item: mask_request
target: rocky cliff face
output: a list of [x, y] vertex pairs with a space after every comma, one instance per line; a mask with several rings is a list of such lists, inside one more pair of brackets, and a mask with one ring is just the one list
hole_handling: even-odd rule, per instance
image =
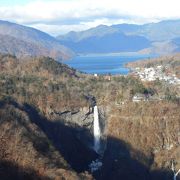
[[[83, 107], [79, 109], [73, 110], [67, 110], [59, 112], [53, 110], [49, 110], [49, 118], [53, 120], [53, 121], [57, 121], [59, 118], [59, 121], [63, 122], [66, 126], [76, 129], [75, 135], [84, 145], [93, 150], [94, 137], [93, 132], [94, 111], [93, 106], [95, 104], [93, 104], [90, 99], [89, 104], [91, 105], [87, 107]], [[103, 155], [104, 149], [105, 151], [106, 137], [106, 111], [104, 107], [100, 106], [101, 107], [98, 107], [99, 114], [99, 118], [101, 134], [101, 152]]]

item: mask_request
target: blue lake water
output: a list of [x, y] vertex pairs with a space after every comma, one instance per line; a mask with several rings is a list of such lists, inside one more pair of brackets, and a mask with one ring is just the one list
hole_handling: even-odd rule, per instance
[[91, 74], [109, 74], [107, 73], [114, 74], [128, 74], [129, 70], [129, 69], [124, 66], [126, 63], [138, 60], [152, 58], [150, 57], [155, 57], [152, 55], [139, 55], [135, 54], [137, 55], [93, 55], [81, 56], [77, 56], [70, 60], [63, 62], [66, 64], [73, 68], [74, 68], [82, 72], [83, 72]]

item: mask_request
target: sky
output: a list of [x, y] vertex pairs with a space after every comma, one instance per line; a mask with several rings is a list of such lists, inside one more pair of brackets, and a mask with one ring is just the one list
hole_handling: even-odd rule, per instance
[[70, 31], [76, 31], [85, 30], [89, 28], [95, 27], [102, 24], [107, 25], [126, 23], [138, 24], [142, 24], [154, 22], [158, 22], [162, 20], [173, 19], [180, 19], [180, 0], [0, 0], [0, 19], [9, 21], [33, 27], [41, 30], [55, 36], [66, 33]]

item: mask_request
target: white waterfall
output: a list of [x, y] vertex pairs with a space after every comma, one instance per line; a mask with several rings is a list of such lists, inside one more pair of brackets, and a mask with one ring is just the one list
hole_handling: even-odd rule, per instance
[[[94, 123], [93, 121], [94, 129], [94, 149], [99, 155], [100, 147], [100, 138], [101, 134], [100, 130], [99, 117], [98, 110], [97, 106], [94, 106]], [[99, 160], [101, 159], [97, 159], [93, 161], [92, 161], [90, 165], [89, 163], [89, 167], [92, 173], [96, 171], [100, 168], [101, 168], [102, 164], [103, 163]]]
[[97, 106], [94, 106], [94, 124], [93, 122], [94, 128], [94, 149], [98, 154], [100, 147], [100, 137], [101, 133], [100, 135], [101, 131], [100, 133], [99, 118], [98, 110]]

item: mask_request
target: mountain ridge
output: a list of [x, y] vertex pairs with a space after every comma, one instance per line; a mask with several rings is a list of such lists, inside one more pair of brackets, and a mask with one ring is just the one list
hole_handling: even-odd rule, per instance
[[[70, 49], [62, 45], [53, 37], [39, 30], [29, 27], [23, 26], [18, 24], [0, 20], [0, 28], [1, 42], [3, 42], [1, 45], [0, 52], [3, 52], [3, 49], [7, 49], [5, 52], [7, 51], [7, 53], [14, 54], [17, 56], [24, 56], [24, 54], [32, 56], [39, 56], [37, 55], [44, 56], [49, 56], [56, 59], [57, 60], [62, 60], [71, 58], [74, 54]], [[11, 40], [13, 40], [13, 46], [11, 45]], [[16, 50], [12, 48], [14, 46], [16, 46]], [[39, 51], [36, 50], [39, 49]]]
[[[100, 25], [96, 27], [83, 31], [78, 32], [72, 31], [64, 35], [57, 36], [57, 39], [63, 44], [71, 48], [77, 53], [102, 53], [102, 49], [104, 48], [103, 53], [110, 53], [108, 52], [114, 53], [114, 47], [118, 48], [127, 44], [128, 46], [124, 49], [119, 48], [118, 52], [124, 52], [122, 51], [129, 52], [129, 51], [138, 52], [136, 51], [153, 53], [154, 52], [158, 54], [166, 54], [180, 51], [179, 50], [179, 44], [173, 39], [180, 38], [180, 33], [179, 29], [180, 25], [180, 20], [168, 20], [166, 21], [161, 21], [157, 23], [151, 23], [142, 25], [130, 24], [118, 24], [109, 26], [105, 25]], [[137, 38], [137, 42], [132, 41], [135, 36]], [[120, 42], [122, 36], [126, 37]], [[128, 48], [134, 44], [134, 48]], [[92, 51], [92, 46], [95, 46], [93, 52]], [[111, 35], [112, 39], [107, 38]], [[94, 39], [92, 44], [91, 39]], [[107, 40], [104, 42], [105, 37]], [[167, 47], [170, 49], [167, 51]], [[142, 38], [144, 40], [141, 42]], [[139, 45], [139, 49], [137, 48]], [[148, 51], [146, 50], [148, 47]], [[117, 36], [118, 33], [118, 38]]]

